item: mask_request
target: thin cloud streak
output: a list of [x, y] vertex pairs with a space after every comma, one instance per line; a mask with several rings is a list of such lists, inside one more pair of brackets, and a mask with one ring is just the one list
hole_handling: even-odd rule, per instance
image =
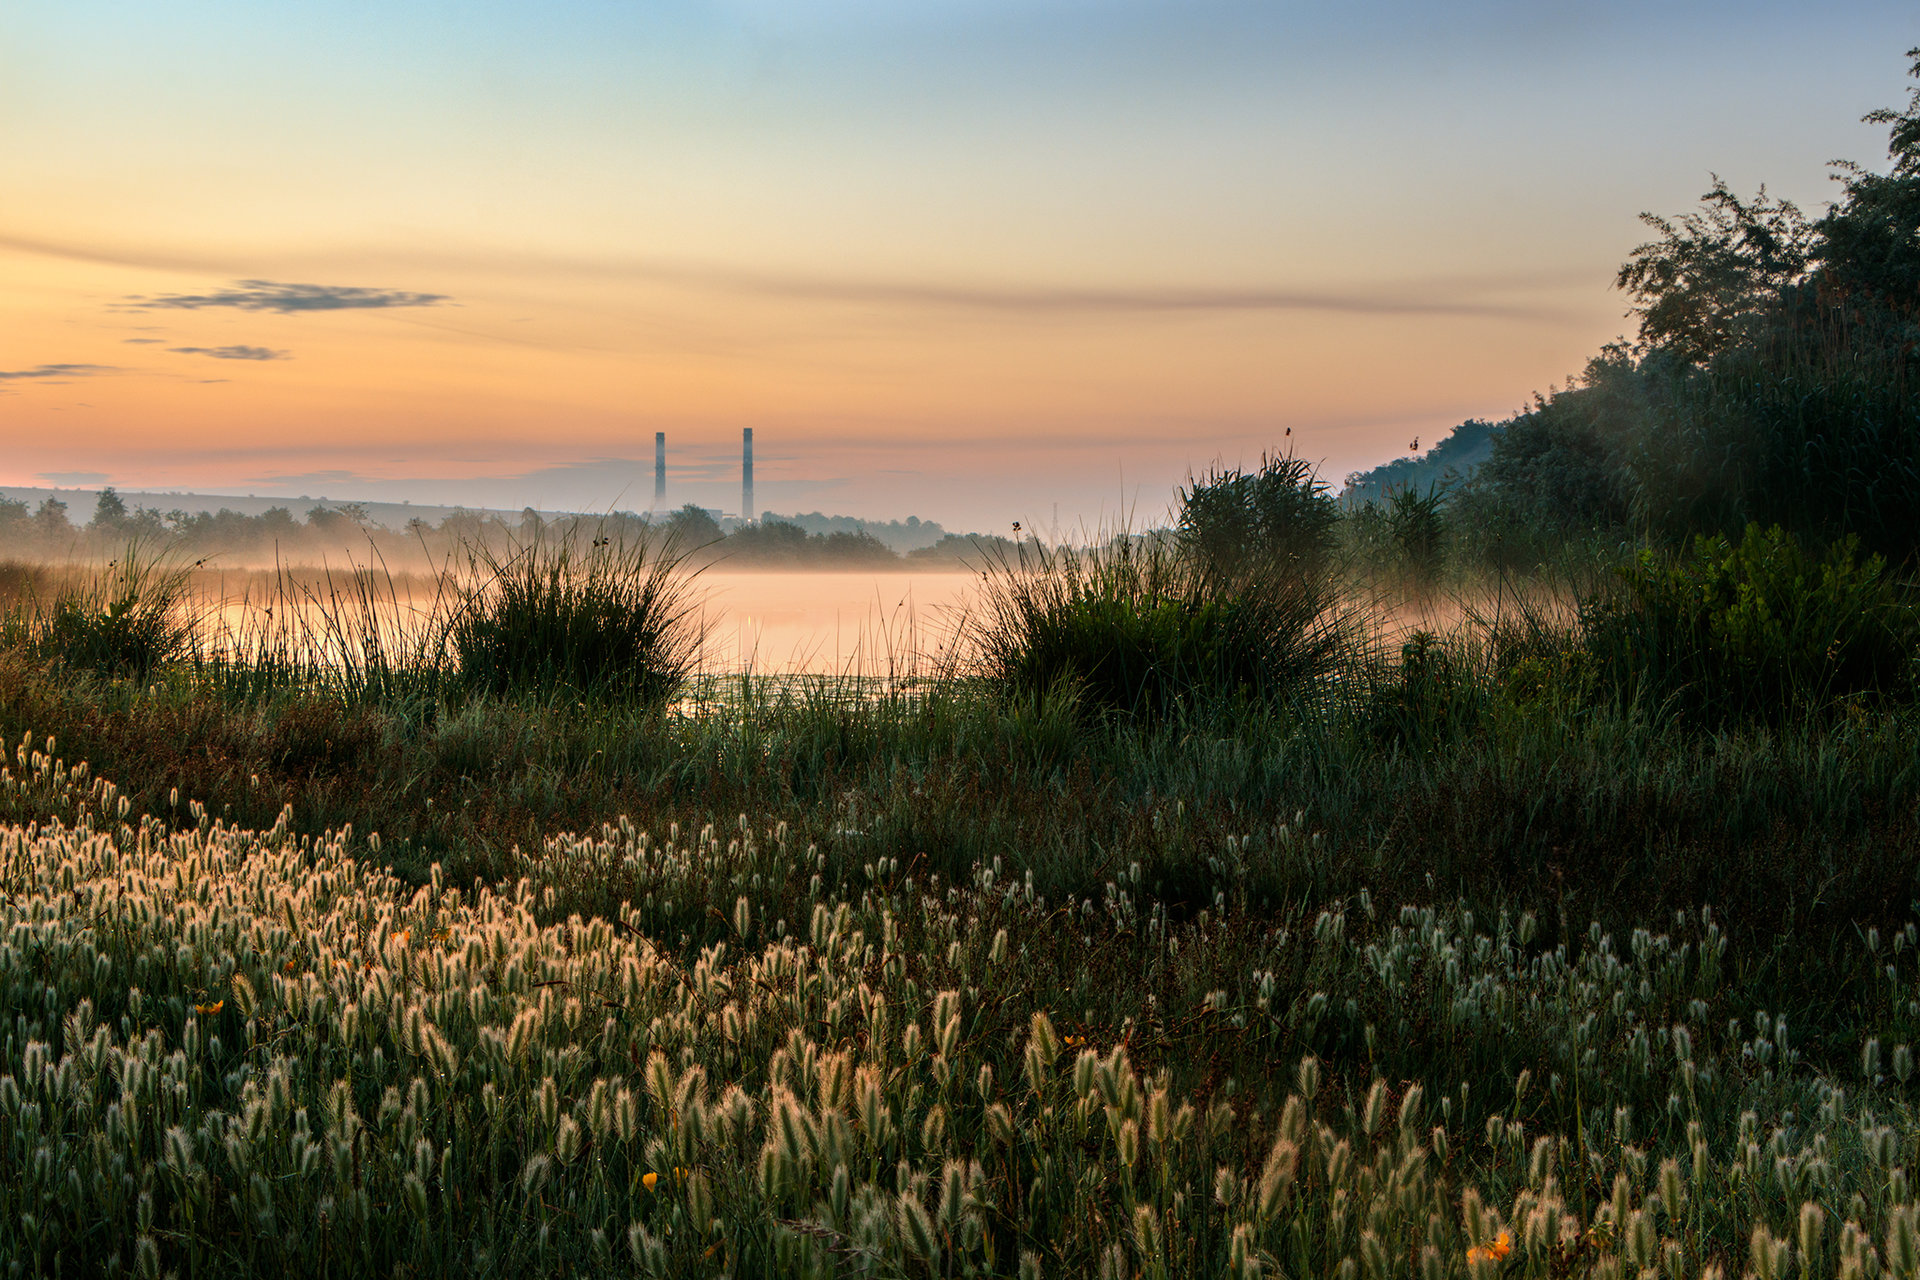
[[202, 356], [225, 360], [270, 361], [290, 358], [288, 352], [264, 347], [238, 344], [218, 347], [181, 346], [168, 349], [171, 353]]
[[[934, 311], [1018, 314], [1324, 313], [1369, 316], [1425, 316], [1563, 322], [1570, 318], [1558, 308], [1485, 298], [1485, 294], [1536, 291], [1569, 283], [1559, 278], [1492, 276], [1404, 282], [1393, 286], [1338, 291], [1293, 289], [1278, 285], [1033, 286], [979, 285], [941, 281], [834, 278], [696, 264], [503, 252], [457, 251], [424, 247], [418, 250], [343, 250], [340, 256], [361, 263], [382, 260], [394, 266], [607, 280], [614, 277], [672, 287], [824, 304], [882, 306]], [[229, 308], [287, 313], [320, 310], [432, 306], [450, 299], [446, 295], [395, 290], [289, 284], [246, 278], [228, 290], [205, 294], [167, 294], [127, 299], [131, 310]], [[93, 247], [0, 234], [0, 249], [98, 263], [164, 269], [222, 270], [232, 268], [166, 252]]]
[[0, 250], [31, 256], [52, 257], [97, 265], [120, 266], [138, 269], [227, 274], [232, 268], [226, 263], [206, 257], [149, 250], [134, 250], [115, 247], [97, 247], [0, 233]]
[[54, 363], [21, 370], [0, 370], [0, 380], [36, 380], [94, 376], [117, 371], [114, 366], [83, 363]]
[[1511, 319], [1545, 319], [1554, 314], [1541, 308], [1495, 303], [1425, 299], [1409, 296], [1301, 292], [1276, 288], [1189, 287], [1127, 288], [1047, 287], [1014, 288], [890, 282], [760, 279], [714, 272], [703, 281], [711, 287], [823, 302], [1025, 314], [1169, 313], [1188, 312], [1308, 312], [1378, 315], [1468, 316]]
[[125, 300], [134, 310], [235, 308], [240, 310], [293, 314], [306, 312], [432, 306], [448, 300], [447, 295], [355, 286], [337, 286], [245, 279], [224, 291], [206, 294], [131, 295]]
[[1585, 272], [1474, 275], [1402, 282], [1392, 285], [1339, 291], [1291, 289], [1277, 284], [1124, 286], [980, 285], [942, 281], [835, 278], [705, 264], [502, 252], [498, 254], [424, 247], [417, 250], [357, 253], [355, 260], [447, 270], [479, 270], [598, 279], [616, 277], [682, 288], [846, 304], [884, 304], [929, 310], [1046, 313], [1256, 311], [1339, 312], [1374, 315], [1447, 315], [1560, 321], [1568, 318], [1558, 309], [1483, 299], [1490, 294], [1531, 293], [1589, 282]]

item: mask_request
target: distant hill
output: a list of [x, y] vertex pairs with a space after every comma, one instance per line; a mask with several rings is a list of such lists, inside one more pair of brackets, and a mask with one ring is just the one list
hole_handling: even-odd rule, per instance
[[1353, 503], [1384, 500], [1391, 492], [1410, 487], [1423, 494], [1430, 488], [1447, 490], [1464, 481], [1491, 456], [1493, 441], [1503, 428], [1481, 420], [1466, 420], [1421, 455], [1398, 459], [1370, 469], [1349, 474], [1340, 496], [1343, 501]]

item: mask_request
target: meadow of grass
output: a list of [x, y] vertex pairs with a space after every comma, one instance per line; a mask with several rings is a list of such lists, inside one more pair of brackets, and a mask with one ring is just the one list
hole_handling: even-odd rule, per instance
[[[1000, 637], [1079, 631], [1090, 651], [1044, 680], [957, 665], [894, 681], [690, 678], [673, 698], [634, 681], [497, 687], [464, 679], [446, 636], [381, 628], [378, 584], [338, 592], [333, 627], [366, 657], [352, 677], [301, 648], [182, 652], [136, 673], [50, 651], [24, 614], [0, 663], [0, 725], [12, 755], [0, 791], [0, 1252], [17, 1274], [1409, 1275], [1920, 1275], [1913, 1047], [1920, 1038], [1920, 720], [1913, 709], [1911, 597], [1855, 570], [1812, 580], [1871, 593], [1910, 667], [1820, 683], [1671, 681], [1679, 643], [1766, 644], [1747, 589], [1704, 617], [1660, 604], [1699, 585], [1679, 559], [1668, 574], [1632, 560], [1569, 610], [1509, 587], [1448, 632], [1389, 636], [1347, 616], [1261, 697], [1207, 697], [1215, 665], [1178, 661], [1151, 700], [1089, 696], [1114, 599], [1148, 616], [1127, 642], [1226, 643], [1187, 621], [1222, 601], [1141, 595], [1111, 577], [1002, 580]], [[1761, 544], [1711, 561], [1751, 587], [1789, 554]], [[1654, 678], [1625, 659], [1639, 636], [1669, 645]], [[1792, 714], [1755, 714], [1755, 687], [1794, 698]]]

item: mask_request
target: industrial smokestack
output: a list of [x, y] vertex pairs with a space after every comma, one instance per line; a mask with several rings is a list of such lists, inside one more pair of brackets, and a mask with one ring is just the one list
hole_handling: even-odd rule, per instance
[[658, 511], [664, 508], [666, 489], [666, 438], [665, 431], [656, 432], [655, 443], [655, 465], [653, 510]]
[[753, 428], [743, 428], [743, 453], [742, 476], [743, 493], [741, 513], [741, 517], [744, 523], [755, 523], [753, 459]]

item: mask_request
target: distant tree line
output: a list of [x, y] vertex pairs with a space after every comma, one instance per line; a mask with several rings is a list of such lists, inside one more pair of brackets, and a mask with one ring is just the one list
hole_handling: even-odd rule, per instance
[[[291, 560], [373, 550], [388, 558], [420, 553], [438, 557], [467, 544], [503, 548], [555, 537], [640, 541], [671, 547], [696, 563], [751, 565], [757, 567], [874, 567], [953, 564], [1011, 550], [1014, 544], [1003, 537], [947, 534], [939, 525], [912, 518], [871, 527], [849, 517], [804, 516], [816, 531], [777, 517], [727, 530], [713, 512], [692, 504], [660, 517], [629, 513], [555, 515], [524, 508], [517, 519], [499, 513], [455, 510], [436, 522], [417, 517], [398, 529], [374, 521], [361, 503], [315, 504], [300, 517], [287, 507], [274, 506], [255, 516], [227, 509], [194, 512], [131, 507], [114, 488], [100, 490], [91, 517], [76, 523], [65, 500], [49, 496], [34, 507], [21, 500], [0, 498], [0, 556], [55, 558], [70, 556], [111, 557], [130, 544], [191, 559], [272, 555]], [[885, 539], [915, 544], [904, 555]]]
[[879, 521], [814, 512], [789, 515], [767, 512], [762, 517], [763, 522], [781, 522], [799, 527], [809, 534], [862, 533], [869, 535], [895, 551], [904, 554], [930, 547], [949, 534], [940, 524], [910, 516], [903, 520]]
[[[661, 527], [670, 544], [704, 562], [771, 567], [880, 567], [910, 565], [975, 564], [1016, 551], [1014, 541], [995, 535], [945, 533], [938, 525], [913, 519], [880, 527], [884, 534], [911, 536], [933, 530], [934, 539], [901, 554], [862, 522], [846, 517], [801, 516], [792, 521], [769, 514], [761, 522], [725, 531], [711, 512], [690, 503], [667, 517]], [[812, 532], [801, 521], [815, 525]]]

